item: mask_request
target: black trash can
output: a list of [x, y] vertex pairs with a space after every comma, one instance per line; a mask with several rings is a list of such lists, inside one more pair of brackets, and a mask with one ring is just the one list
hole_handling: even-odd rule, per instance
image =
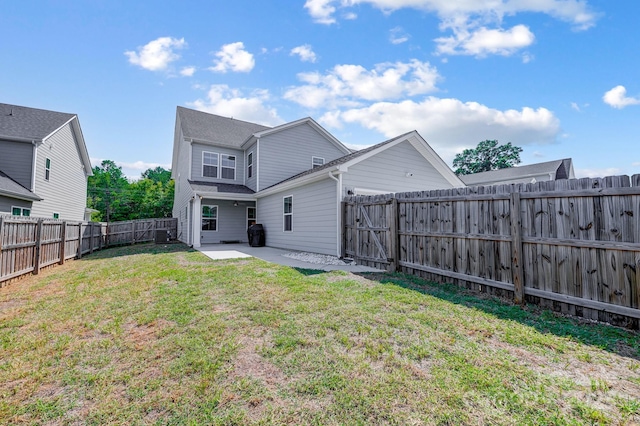
[[252, 247], [261, 247], [265, 246], [265, 233], [262, 224], [254, 224], [248, 228], [247, 232], [249, 244]]

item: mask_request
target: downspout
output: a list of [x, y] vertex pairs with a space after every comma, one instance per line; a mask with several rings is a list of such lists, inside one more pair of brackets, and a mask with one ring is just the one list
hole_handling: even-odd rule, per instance
[[336, 193], [336, 225], [337, 223], [336, 232], [336, 256], [340, 258], [341, 256], [341, 231], [342, 227], [341, 220], [341, 202], [342, 180], [342, 173], [338, 171], [338, 179], [330, 171], [328, 174], [329, 177], [337, 182]]

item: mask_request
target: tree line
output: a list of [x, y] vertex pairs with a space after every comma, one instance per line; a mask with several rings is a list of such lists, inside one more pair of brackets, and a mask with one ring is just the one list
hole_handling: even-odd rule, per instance
[[171, 217], [174, 197], [174, 182], [171, 178], [171, 171], [161, 167], [151, 168], [143, 172], [139, 180], [130, 181], [125, 176], [121, 168], [110, 160], [103, 160], [99, 166], [92, 167], [93, 176], [88, 177], [87, 206], [97, 211], [92, 214], [92, 220], [108, 222], [152, 218], [158, 218]]

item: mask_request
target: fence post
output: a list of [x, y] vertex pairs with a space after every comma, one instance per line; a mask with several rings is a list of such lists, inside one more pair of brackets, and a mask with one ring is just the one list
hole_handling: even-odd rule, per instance
[[394, 193], [391, 205], [391, 211], [389, 224], [390, 232], [390, 255], [392, 259], [390, 266], [390, 271], [394, 272], [398, 271], [399, 267], [399, 256], [400, 250], [399, 246], [398, 229], [398, 201]]
[[77, 258], [80, 259], [82, 258], [82, 254], [83, 236], [83, 230], [82, 232], [83, 223], [81, 222], [78, 224], [79, 228], [79, 241], [77, 253]]
[[514, 286], [514, 302], [517, 304], [524, 304], [524, 279], [522, 267], [523, 260], [522, 257], [522, 233], [520, 199], [520, 192], [512, 192], [510, 195], [510, 215], [512, 246], [512, 278]]
[[42, 240], [42, 233], [43, 219], [39, 219], [37, 223], [36, 232], [36, 241], [34, 261], [34, 272], [33, 270], [34, 275], [38, 275], [40, 268], [40, 260]]
[[131, 221], [132, 227], [132, 245], [135, 244], [136, 239], [135, 236], [136, 227], [136, 223], [135, 221]]
[[94, 229], [93, 222], [89, 222], [88, 225], [90, 228], [90, 237], [89, 252], [92, 253], [93, 253], [94, 249]]
[[66, 242], [66, 236], [67, 222], [63, 221], [61, 225], [61, 238], [59, 254], [60, 259], [59, 262], [60, 265], [63, 265], [65, 261], [65, 255], [66, 255], [65, 251], [66, 247], [65, 248]]

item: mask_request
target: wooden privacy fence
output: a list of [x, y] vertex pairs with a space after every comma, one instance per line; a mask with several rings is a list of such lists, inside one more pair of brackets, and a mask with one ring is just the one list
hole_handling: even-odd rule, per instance
[[91, 222], [69, 222], [51, 219], [42, 219], [0, 215], [0, 284], [11, 279], [30, 273], [37, 274], [41, 268], [56, 264], [63, 264], [67, 259], [80, 258], [84, 255], [110, 246], [154, 241], [156, 230], [167, 230], [171, 239], [175, 239], [177, 228], [177, 219], [146, 219], [122, 222], [103, 223]]
[[564, 180], [527, 184], [488, 186], [370, 196], [346, 197], [343, 203], [343, 256], [354, 258], [357, 263], [391, 271], [401, 271], [441, 282], [447, 281], [473, 289], [513, 298], [517, 303], [528, 301], [570, 314], [637, 328], [640, 317], [640, 175]]

